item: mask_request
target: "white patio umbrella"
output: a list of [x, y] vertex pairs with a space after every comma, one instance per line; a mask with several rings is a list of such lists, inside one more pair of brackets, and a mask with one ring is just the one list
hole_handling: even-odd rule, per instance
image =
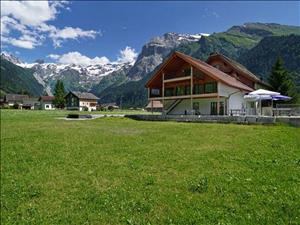
[[[254, 91], [249, 93], [249, 94], [244, 96], [244, 99], [248, 101], [259, 101], [260, 109], [260, 114], [262, 114], [262, 106], [261, 101], [264, 100], [272, 100], [272, 97], [272, 96], [276, 95], [280, 95], [280, 93], [267, 90], [263, 89], [259, 89]], [[272, 105], [273, 105], [273, 101], [272, 101]]]
[[259, 101], [260, 105], [260, 114], [262, 110], [261, 100], [272, 100], [272, 108], [273, 106], [273, 100], [288, 100], [292, 99], [290, 97], [281, 95], [279, 92], [276, 92], [263, 89], [258, 89], [244, 96], [244, 99], [248, 101]]
[[280, 93], [278, 92], [271, 91], [263, 89], [259, 89], [254, 91], [249, 93], [249, 95], [272, 95], [270, 96], [275, 95], [280, 95]]

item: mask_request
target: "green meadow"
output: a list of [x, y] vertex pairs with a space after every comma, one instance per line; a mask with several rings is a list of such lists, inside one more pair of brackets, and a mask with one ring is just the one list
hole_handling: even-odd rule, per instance
[[131, 225], [170, 224], [220, 224], [299, 224], [300, 218], [300, 129], [285, 125], [264, 126], [258, 125], [249, 125], [136, 121], [125, 118], [103, 118], [81, 121], [69, 121], [58, 119], [68, 113], [64, 111], [27, 111], [1, 110], [1, 224], [43, 224], [52, 225], [89, 224], [110, 225], [127, 224]]

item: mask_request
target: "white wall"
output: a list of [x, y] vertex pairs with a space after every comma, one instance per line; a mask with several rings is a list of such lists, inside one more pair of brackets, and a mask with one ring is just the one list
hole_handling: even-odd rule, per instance
[[[41, 108], [44, 110], [54, 110], [55, 108], [55, 107], [52, 103], [46, 102], [44, 102], [41, 104]], [[47, 107], [48, 105], [48, 109]]]
[[[215, 102], [218, 100], [215, 98], [208, 98], [204, 99], [199, 98], [197, 99], [193, 99], [193, 103], [199, 102], [199, 111], [200, 115], [209, 115], [211, 114], [210, 109], [211, 111], [211, 102]], [[191, 111], [191, 106], [190, 99], [183, 99], [171, 112], [170, 110], [169, 115], [184, 115], [186, 110], [189, 115]], [[222, 101], [224, 101], [224, 99], [220, 99], [220, 103]]]
[[[224, 102], [224, 105], [228, 104], [227, 105], [227, 114], [230, 114], [230, 109], [236, 110], [240, 110], [246, 107], [246, 105], [244, 99], [245, 92], [239, 90], [221, 83], [218, 83], [218, 92], [220, 96], [219, 102]], [[199, 110], [200, 114], [205, 115], [209, 115], [211, 114], [210, 109], [211, 111], [211, 102], [217, 102], [217, 98], [199, 98], [197, 99], [193, 99], [193, 102], [198, 102], [199, 104]], [[191, 111], [191, 106], [190, 99], [184, 99], [171, 111], [167, 114], [172, 115], [184, 115], [186, 110], [189, 115]]]
[[227, 98], [228, 102], [227, 101], [228, 105], [227, 108], [229, 114], [231, 109], [234, 109], [232, 110], [246, 108], [246, 103], [244, 99], [244, 95], [247, 93], [236, 88], [231, 87], [219, 82], [218, 85], [219, 95]]
[[85, 106], [86, 107], [88, 108], [88, 111], [96, 110], [96, 106], [92, 106], [89, 104], [94, 103], [95, 105], [96, 101], [92, 101], [80, 100], [79, 103], [79, 107], [81, 112]]

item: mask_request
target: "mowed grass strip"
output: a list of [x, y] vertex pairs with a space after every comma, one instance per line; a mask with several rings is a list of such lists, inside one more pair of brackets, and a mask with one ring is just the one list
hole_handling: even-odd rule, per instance
[[62, 111], [25, 111], [3, 110], [1, 114], [1, 224], [223, 224], [300, 224], [300, 129], [284, 125], [268, 126], [251, 126], [227, 124], [206, 124], [166, 122], [150, 122], [136, 121], [124, 118], [104, 118], [82, 121], [67, 121], [56, 118], [67, 113]]

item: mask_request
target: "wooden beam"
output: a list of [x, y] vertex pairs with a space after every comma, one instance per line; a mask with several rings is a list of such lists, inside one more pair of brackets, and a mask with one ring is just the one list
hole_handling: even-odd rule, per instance
[[220, 102], [219, 93], [217, 96], [217, 115], [221, 114], [220, 113]]
[[[198, 98], [215, 98], [217, 97], [217, 93], [209, 93], [205, 94], [201, 94], [193, 95], [193, 99]], [[165, 100], [183, 99], [190, 99], [191, 97], [191, 95], [183, 95], [179, 96], [171, 96], [165, 97]], [[154, 97], [150, 98], [150, 100], [161, 100], [164, 98], [160, 97]]]
[[185, 77], [181, 77], [170, 79], [164, 80], [164, 83], [174, 82], [179, 81], [186, 80], [190, 80], [191, 78], [191, 76], [183, 76]]
[[164, 81], [165, 77], [165, 73], [163, 71], [162, 74], [162, 93], [163, 103], [162, 112], [164, 113], [165, 98], [165, 85]]
[[193, 68], [194, 67], [190, 66], [191, 70], [190, 79], [190, 89], [191, 103], [191, 114], [193, 111]]
[[151, 112], [153, 115], [153, 100], [151, 100]]

